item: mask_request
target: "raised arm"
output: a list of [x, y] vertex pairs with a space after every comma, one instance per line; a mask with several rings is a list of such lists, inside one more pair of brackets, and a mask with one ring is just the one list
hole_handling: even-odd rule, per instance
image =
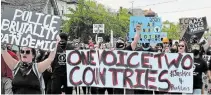
[[61, 37], [57, 36], [57, 42], [55, 50], [50, 52], [49, 56], [48, 57], [48, 58], [43, 61], [38, 63], [38, 69], [39, 73], [43, 73], [47, 68], [49, 68], [50, 65], [53, 61], [55, 57], [57, 51], [57, 47], [60, 40], [60, 38]]
[[134, 42], [133, 40], [131, 44], [132, 50], [135, 50], [138, 43], [140, 39], [140, 33], [142, 30], [141, 26], [142, 25], [138, 24], [136, 26], [136, 33], [134, 37]]
[[11, 70], [14, 70], [15, 67], [18, 62], [18, 61], [11, 56], [8, 52], [6, 47], [6, 43], [5, 45], [1, 46], [2, 51], [1, 49], [2, 58], [3, 57], [5, 62]]

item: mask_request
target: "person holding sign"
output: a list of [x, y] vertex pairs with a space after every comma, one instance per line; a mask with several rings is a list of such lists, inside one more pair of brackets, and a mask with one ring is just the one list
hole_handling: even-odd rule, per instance
[[[2, 56], [1, 54], [1, 83], [2, 81], [1, 86], [1, 91], [2, 89], [1, 93], [4, 94], [13, 94], [12, 87], [12, 81], [13, 77], [11, 69], [9, 68], [5, 62], [3, 57]], [[18, 60], [18, 59], [17, 55], [13, 52], [12, 51], [11, 47], [8, 45], [7, 48], [8, 53], [15, 59]]]
[[58, 45], [58, 48], [56, 52], [56, 56], [51, 65], [52, 69], [52, 75], [51, 80], [52, 78], [51, 89], [51, 94], [60, 94], [62, 93], [61, 86], [63, 86], [65, 91], [64, 90], [65, 94], [72, 94], [72, 91], [73, 87], [67, 87], [67, 79], [66, 62], [66, 50], [70, 50], [74, 48], [72, 48], [67, 46], [68, 35], [67, 34], [62, 32], [62, 33], [59, 34], [60, 38], [61, 36], [61, 40]]
[[163, 52], [168, 53], [172, 52], [170, 50], [169, 44], [169, 40], [166, 36], [165, 39], [164, 37], [162, 41], [163, 43]]
[[[49, 67], [51, 63], [54, 59], [56, 52], [57, 51], [52, 51], [47, 59], [41, 62], [37, 63], [35, 63], [36, 50], [34, 48], [22, 47], [20, 51], [21, 55], [20, 59], [22, 60], [20, 61], [18, 61], [13, 58], [7, 51], [7, 50], [4, 43], [1, 47], [2, 48], [1, 53], [2, 51], [2, 56], [4, 59], [9, 68], [14, 71], [13, 72], [14, 78], [12, 82], [13, 89], [13, 93], [16, 94], [40, 94], [44, 93], [43, 88], [44, 83], [42, 79], [42, 73]], [[57, 45], [60, 40], [60, 38], [61, 37], [57, 36]], [[57, 47], [58, 46], [54, 47], [57, 48]]]
[[[134, 39], [134, 41], [128, 46], [125, 45], [124, 41], [118, 41], [116, 44], [116, 48], [119, 50], [124, 49], [122, 50], [126, 50], [135, 51], [138, 43], [140, 39], [140, 33], [142, 30], [142, 25], [141, 24], [137, 24], [136, 27], [136, 33]], [[114, 94], [124, 94], [124, 89], [120, 88], [115, 88], [114, 90]], [[128, 89], [126, 89], [126, 94], [133, 94], [134, 92], [134, 90]]]

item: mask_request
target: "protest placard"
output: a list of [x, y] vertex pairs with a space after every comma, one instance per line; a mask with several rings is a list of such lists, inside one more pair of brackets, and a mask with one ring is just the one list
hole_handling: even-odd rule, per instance
[[181, 35], [182, 33], [181, 38], [182, 38], [188, 43], [190, 43], [190, 39], [192, 35], [195, 35], [199, 38], [197, 39], [201, 39], [201, 38], [206, 30], [207, 30], [207, 22], [206, 17], [202, 17], [198, 18], [190, 17], [192, 18], [181, 18], [180, 21], [180, 25]]
[[93, 24], [93, 33], [104, 33], [104, 24]]
[[181, 18], [179, 19], [180, 31], [181, 31], [180, 35], [181, 39], [187, 30], [188, 32], [189, 19], [191, 18]]
[[129, 38], [129, 42], [132, 42], [134, 39], [134, 35], [136, 34], [136, 30], [135, 28], [137, 24], [141, 24], [142, 25], [142, 29], [141, 36], [142, 34], [140, 41], [141, 43], [145, 43], [156, 42], [154, 43], [160, 42], [161, 38], [151, 39], [146, 39], [143, 37], [151, 35], [153, 37], [161, 37], [156, 35], [159, 34], [161, 31], [162, 26], [161, 19], [160, 17], [139, 17], [133, 16], [131, 17], [130, 18], [130, 27]]
[[189, 34], [193, 34], [206, 31], [207, 29], [207, 22], [206, 17], [202, 17], [198, 18], [195, 18], [189, 19], [189, 23], [188, 27], [189, 31]]
[[98, 37], [98, 42], [103, 42], [103, 37]]
[[159, 91], [187, 93], [192, 93], [193, 89], [193, 55], [188, 53], [178, 54], [180, 53], [153, 53], [149, 52], [127, 51], [121, 51], [97, 50], [93, 50], [89, 51], [89, 50], [78, 51], [71, 50], [66, 52], [67, 66], [67, 86], [81, 86], [104, 87], [120, 88], [137, 89], [152, 90]]
[[1, 24], [1, 43], [13, 44], [14, 45], [25, 47], [35, 48], [45, 50], [49, 50], [53, 51], [56, 46], [56, 37], [59, 33], [61, 21], [61, 18], [58, 16], [51, 15], [47, 14], [39, 13], [28, 11], [24, 11], [17, 9], [10, 8], [6, 7], [2, 15]]

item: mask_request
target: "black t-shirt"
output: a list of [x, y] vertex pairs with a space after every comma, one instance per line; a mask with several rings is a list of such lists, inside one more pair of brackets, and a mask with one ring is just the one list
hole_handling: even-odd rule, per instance
[[66, 51], [67, 50], [73, 50], [74, 47], [70, 46], [72, 45], [67, 45], [66, 50], [60, 48], [62, 47], [58, 46], [56, 55], [54, 60], [51, 65], [52, 69], [53, 76], [54, 75], [66, 76]]
[[66, 73], [66, 51], [61, 49], [62, 48], [58, 48], [56, 53], [55, 58], [52, 64], [51, 63], [53, 75], [65, 75]]
[[148, 50], [144, 50], [143, 48], [136, 48], [136, 51], [143, 51], [154, 52], [155, 50], [154, 49], [150, 47]]
[[[152, 52], [156, 51], [152, 48], [148, 49], [149, 50], [145, 50], [142, 48], [136, 48], [135, 51], [147, 51]], [[125, 46], [124, 50], [128, 50], [133, 51], [132, 48], [132, 46], [130, 45], [126, 47]]]
[[132, 51], [133, 50], [131, 45], [126, 46], [123, 50], [128, 50]]
[[194, 75], [193, 80], [193, 88], [196, 89], [202, 89], [202, 84], [203, 86], [202, 79], [202, 75], [203, 71], [205, 74], [208, 69], [206, 62], [201, 58], [194, 58], [194, 65], [193, 70], [194, 68], [193, 77]]

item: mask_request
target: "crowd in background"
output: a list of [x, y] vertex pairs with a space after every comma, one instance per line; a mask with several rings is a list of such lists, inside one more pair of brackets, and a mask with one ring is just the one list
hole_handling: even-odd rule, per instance
[[[64, 33], [60, 33], [61, 40], [59, 40], [57, 50], [56, 48], [55, 54], [52, 52], [48, 52], [41, 50], [37, 49], [37, 50], [29, 48], [20, 48], [20, 51], [16, 51], [12, 50], [11, 45], [2, 46], [2, 50], [4, 50], [1, 56], [2, 60], [1, 60], [2, 94], [13, 94], [11, 93], [20, 94], [38, 94], [42, 93], [53, 94], [61, 94], [62, 92], [66, 94], [72, 94], [73, 89], [78, 90], [75, 88], [67, 86], [66, 60], [60, 60], [58, 56], [66, 56], [66, 50], [85, 50], [83, 49], [92, 50], [106, 49], [111, 50], [119, 50], [142, 51], [156, 52], [175, 53], [194, 53], [194, 64], [197, 64], [194, 70], [199, 74], [195, 75], [194, 74], [193, 93], [199, 94], [203, 93], [202, 73], [206, 73], [211, 81], [211, 74], [209, 70], [211, 70], [209, 64], [211, 60], [205, 61], [202, 57], [203, 55], [207, 55], [211, 56], [211, 38], [210, 36], [205, 44], [204, 40], [201, 44], [198, 38], [194, 34], [191, 38], [191, 43], [187, 43], [181, 39], [177, 42], [173, 43], [171, 39], [166, 38], [162, 38], [162, 43], [158, 43], [156, 46], [152, 46], [148, 43], [139, 44], [140, 35], [139, 35], [141, 31], [140, 28], [142, 26], [136, 25], [137, 32], [132, 43], [128, 43], [121, 38], [119, 38], [114, 47], [108, 46], [108, 44], [101, 42], [94, 43], [90, 38], [88, 46], [80, 46], [75, 44], [68, 43], [68, 36]], [[87, 87], [82, 87], [83, 93], [100, 94], [104, 94], [107, 89], [108, 94], [124, 94], [124, 89], [116, 88]], [[154, 91], [140, 90], [126, 89], [125, 92], [127, 94], [152, 94]], [[167, 92], [159, 92], [155, 91], [154, 94], [164, 94]], [[38, 65], [32, 65], [35, 63], [42, 64], [42, 68]], [[179, 92], [177, 93], [170, 93], [173, 94], [182, 94]], [[32, 58], [29, 62], [27, 58]], [[82, 91], [75, 91], [80, 93]], [[18, 70], [15, 69], [19, 66]], [[14, 75], [14, 71], [16, 72]], [[34, 73], [30, 72], [34, 71]]]

